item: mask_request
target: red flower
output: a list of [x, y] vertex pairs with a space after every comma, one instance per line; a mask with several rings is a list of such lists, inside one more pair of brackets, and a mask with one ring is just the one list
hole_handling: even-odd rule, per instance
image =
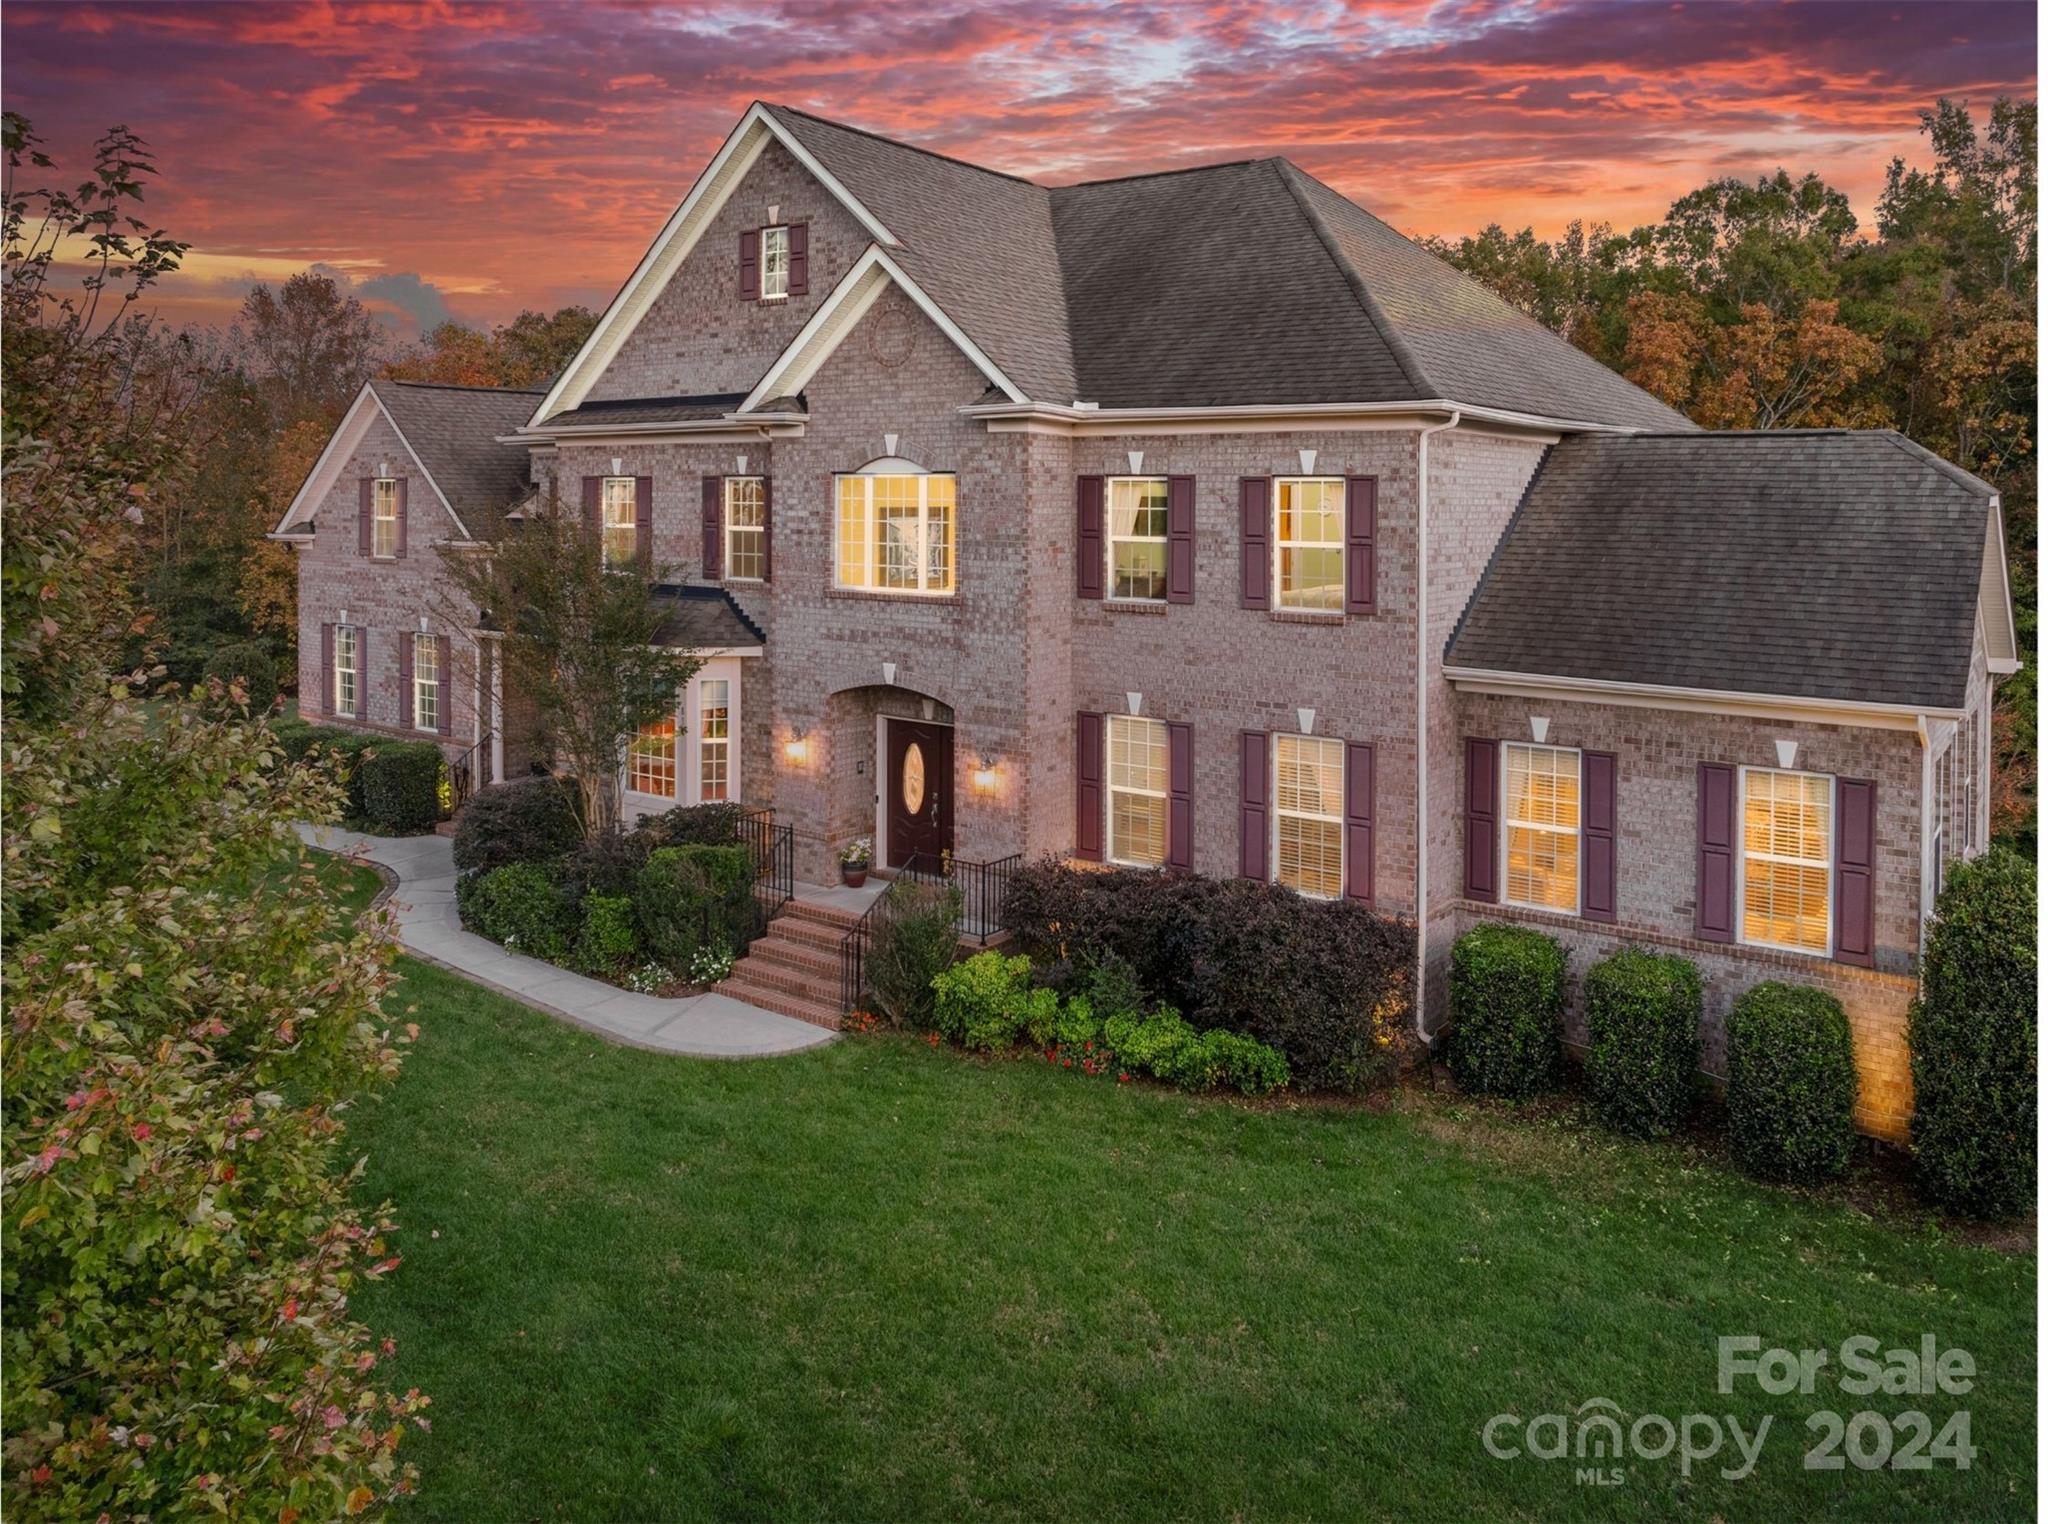
[[280, 1313], [285, 1322], [296, 1318], [298, 1311], [298, 1303], [295, 1296], [289, 1296], [283, 1306]]
[[153, 1129], [149, 1123], [138, 1123], [133, 1126], [131, 1130], [133, 1137], [138, 1141], [146, 1141], [153, 1135]]
[[1118, 1083], [1128, 1083], [1130, 1079], [1128, 1072], [1119, 1072], [1118, 1079]]
[[1062, 1062], [1062, 1067], [1067, 1068], [1072, 1068], [1072, 1059], [1064, 1059]]
[[40, 1485], [49, 1481], [52, 1474], [50, 1466], [46, 1463], [39, 1465], [32, 1470], [30, 1477], [32, 1483]]

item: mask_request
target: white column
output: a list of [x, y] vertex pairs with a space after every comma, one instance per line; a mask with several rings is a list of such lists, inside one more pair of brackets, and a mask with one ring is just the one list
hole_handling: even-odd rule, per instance
[[504, 774], [503, 700], [502, 687], [502, 643], [491, 642], [491, 745], [490, 776], [493, 783], [503, 782]]

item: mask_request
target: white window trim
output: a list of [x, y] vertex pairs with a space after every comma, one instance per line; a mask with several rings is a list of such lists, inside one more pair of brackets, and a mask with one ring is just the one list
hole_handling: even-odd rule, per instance
[[[1344, 763], [1343, 742], [1337, 738], [1277, 732], [1270, 737], [1268, 767], [1271, 784], [1271, 820], [1268, 845], [1269, 881], [1311, 900], [1332, 901], [1344, 898], [1349, 869], [1342, 785]], [[1337, 745], [1339, 749], [1340, 796], [1338, 812], [1332, 815], [1293, 809], [1285, 813], [1295, 818], [1336, 823], [1338, 829], [1338, 891], [1331, 895], [1323, 895], [1284, 884], [1280, 876], [1280, 826], [1282, 810], [1279, 801], [1280, 782], [1278, 762], [1280, 742], [1284, 739], [1301, 740]]]
[[[1803, 770], [1743, 765], [1738, 771], [1738, 794], [1736, 805], [1735, 933], [1738, 944], [1831, 961], [1835, 950], [1836, 840], [1839, 789], [1836, 776]], [[1819, 949], [1750, 938], [1745, 934], [1747, 870], [1750, 854], [1746, 842], [1746, 809], [1749, 778], [1753, 774], [1819, 779], [1827, 784], [1827, 835], [1822, 862], [1826, 875], [1826, 888], [1823, 896], [1826, 921], [1825, 945]], [[1760, 858], [1810, 865], [1813, 860], [1801, 858], [1783, 858], [1771, 853], [1759, 853]]]
[[[832, 514], [832, 585], [835, 590], [903, 598], [943, 599], [956, 596], [960, 580], [959, 555], [959, 489], [955, 472], [932, 472], [897, 462], [901, 469], [880, 470], [869, 467], [857, 472], [837, 473], [833, 479]], [[874, 500], [874, 481], [889, 477], [911, 477], [919, 482], [918, 515], [920, 554], [917, 561], [920, 586], [912, 588], [880, 586], [878, 579], [880, 545]], [[947, 550], [951, 585], [941, 588], [922, 586], [928, 572], [926, 532], [930, 519], [928, 482], [943, 478], [953, 481], [952, 541]], [[864, 482], [864, 557], [868, 581], [864, 584], [848, 584], [840, 580], [842, 523], [840, 497], [843, 481], [856, 480]]]
[[[1343, 477], [1294, 475], [1273, 477], [1269, 512], [1270, 560], [1270, 604], [1275, 611], [1333, 616], [1342, 615], [1345, 610], [1341, 591], [1348, 583], [1348, 551], [1346, 481]], [[1283, 600], [1282, 586], [1283, 544], [1280, 532], [1281, 514], [1280, 489], [1283, 484], [1320, 484], [1339, 488], [1338, 533], [1334, 542], [1292, 540], [1284, 544], [1299, 549], [1336, 549], [1339, 555], [1339, 577], [1340, 599], [1335, 609], [1286, 604]]]
[[677, 718], [677, 782], [675, 796], [648, 794], [631, 789], [631, 756], [622, 757], [621, 786], [628, 816], [655, 814], [680, 806], [701, 804], [702, 800], [699, 749], [701, 738], [701, 683], [708, 679], [726, 680], [728, 686], [727, 801], [737, 804], [744, 799], [741, 658], [737, 656], [715, 656], [705, 659], [684, 685], [674, 711]]
[[[637, 478], [625, 475], [607, 475], [601, 479], [599, 529], [601, 557], [606, 569], [633, 565], [639, 556]], [[614, 529], [631, 529], [635, 543], [633, 554], [624, 561], [613, 560], [609, 548], [609, 538]], [[613, 485], [621, 482], [628, 483], [629, 490], [624, 496], [629, 512], [625, 525], [614, 524], [610, 517], [613, 504]]]
[[1165, 604], [1168, 600], [1164, 592], [1156, 598], [1116, 594], [1115, 549], [1118, 543], [1157, 543], [1164, 547], [1170, 547], [1170, 529], [1158, 536], [1142, 535], [1117, 535], [1113, 528], [1112, 500], [1117, 483], [1156, 483], [1168, 486], [1170, 477], [1155, 475], [1127, 474], [1106, 477], [1104, 481], [1103, 512], [1104, 598], [1110, 602], [1148, 606]]
[[[345, 623], [336, 625], [332, 668], [328, 676], [336, 715], [341, 718], [360, 719], [363, 698], [358, 627]], [[354, 691], [346, 708], [342, 706], [342, 675], [345, 670], [351, 678]], [[348, 665], [343, 667], [343, 642], [346, 640]]]
[[[789, 224], [777, 224], [760, 229], [758, 254], [759, 260], [758, 280], [759, 284], [759, 301], [787, 301], [790, 270]], [[782, 239], [782, 262], [781, 275], [783, 290], [770, 292], [768, 284], [770, 271], [769, 246], [771, 235], [780, 234]]]
[[[428, 734], [438, 734], [441, 709], [447, 690], [446, 674], [441, 673], [438, 637], [421, 633], [413, 639], [413, 670], [410, 676], [413, 688], [413, 730]], [[419, 676], [422, 650], [433, 652], [434, 677], [430, 680]], [[430, 688], [434, 697], [432, 722], [422, 723], [426, 708], [422, 701], [423, 695]]]
[[[1583, 752], [1580, 748], [1556, 746], [1545, 743], [1503, 741], [1499, 770], [1499, 797], [1497, 806], [1500, 838], [1497, 878], [1502, 905], [1553, 915], [1583, 917], [1585, 881], [1584, 826], [1585, 800]], [[1510, 749], [1568, 754], [1574, 758], [1578, 776], [1578, 825], [1570, 832], [1575, 842], [1575, 877], [1576, 902], [1570, 911], [1551, 905], [1513, 900], [1509, 892], [1508, 862], [1515, 823], [1509, 812], [1510, 774], [1507, 758]], [[1524, 828], [1560, 835], [1567, 834], [1560, 828], [1522, 821]]]
[[[398, 481], [396, 477], [379, 477], [373, 479], [371, 552], [372, 560], [396, 560], [398, 555], [399, 531]], [[390, 545], [389, 550], [380, 550], [378, 546], [385, 525], [389, 525]], [[390, 512], [388, 516], [378, 511], [383, 505], [385, 487], [389, 487]]]
[[[751, 482], [763, 484], [765, 497], [765, 478], [757, 475], [725, 477], [722, 492], [722, 580], [743, 583], [763, 583], [767, 578], [740, 576], [732, 573], [731, 569], [734, 563], [733, 544], [735, 529], [733, 514], [735, 485]], [[763, 505], [763, 521], [757, 530], [751, 528], [746, 532], [757, 533], [762, 537], [764, 559], [766, 554], [767, 520], [765, 499]], [[837, 514], [836, 487], [834, 509]]]
[[[1164, 722], [1143, 716], [1109, 714], [1105, 716], [1103, 731], [1103, 843], [1105, 860], [1114, 865], [1145, 871], [1163, 871], [1172, 856], [1171, 821], [1171, 734]], [[1112, 730], [1119, 723], [1156, 727], [1167, 752], [1168, 786], [1157, 790], [1115, 785], [1112, 767]], [[1158, 862], [1120, 857], [1115, 854], [1116, 840], [1114, 825], [1116, 797], [1119, 793], [1160, 800], [1162, 804], [1162, 854]]]

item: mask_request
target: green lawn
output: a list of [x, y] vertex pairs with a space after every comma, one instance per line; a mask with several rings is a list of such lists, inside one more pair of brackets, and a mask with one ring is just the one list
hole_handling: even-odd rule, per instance
[[[400, 1348], [388, 1378], [432, 1394], [434, 1432], [406, 1440], [424, 1475], [416, 1517], [445, 1519], [1409, 1517], [2031, 1517], [2034, 1492], [2034, 1261], [1751, 1185], [1684, 1156], [1417, 1099], [1395, 1107], [1257, 1110], [874, 1037], [772, 1062], [691, 1061], [619, 1048], [409, 960], [395, 1001], [416, 1002], [423, 1036], [394, 1092], [357, 1113], [351, 1139], [371, 1158], [366, 1193], [398, 1202], [405, 1265], [358, 1306]], [[1491, 1460], [1479, 1437], [1491, 1414], [1569, 1413], [1594, 1396], [1641, 1414], [1777, 1415], [1754, 1476], [1722, 1480], [1732, 1448], [1681, 1477], [1677, 1456], [1632, 1462], [1620, 1487], [1576, 1485], [1571, 1461]], [[1980, 1377], [1969, 1398], [1718, 1395], [1715, 1336], [1759, 1333], [1767, 1345], [1830, 1347], [1857, 1333], [1914, 1346], [1924, 1330], [1974, 1353]], [[1803, 1471], [1808, 1412], [1925, 1409], [1937, 1427], [1959, 1405], [1972, 1411], [1975, 1466], [1915, 1473]]]

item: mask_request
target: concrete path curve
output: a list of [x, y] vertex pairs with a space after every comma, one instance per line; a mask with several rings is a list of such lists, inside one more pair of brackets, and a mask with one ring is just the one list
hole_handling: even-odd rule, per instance
[[389, 839], [334, 827], [299, 826], [300, 837], [315, 848], [366, 859], [389, 870], [398, 882], [388, 906], [396, 918], [399, 940], [410, 953], [539, 1010], [628, 1045], [664, 1052], [713, 1057], [771, 1056], [808, 1049], [833, 1040], [832, 1032], [713, 991], [673, 1000], [640, 995], [510, 951], [461, 927], [456, 910], [452, 842], [441, 835]]

